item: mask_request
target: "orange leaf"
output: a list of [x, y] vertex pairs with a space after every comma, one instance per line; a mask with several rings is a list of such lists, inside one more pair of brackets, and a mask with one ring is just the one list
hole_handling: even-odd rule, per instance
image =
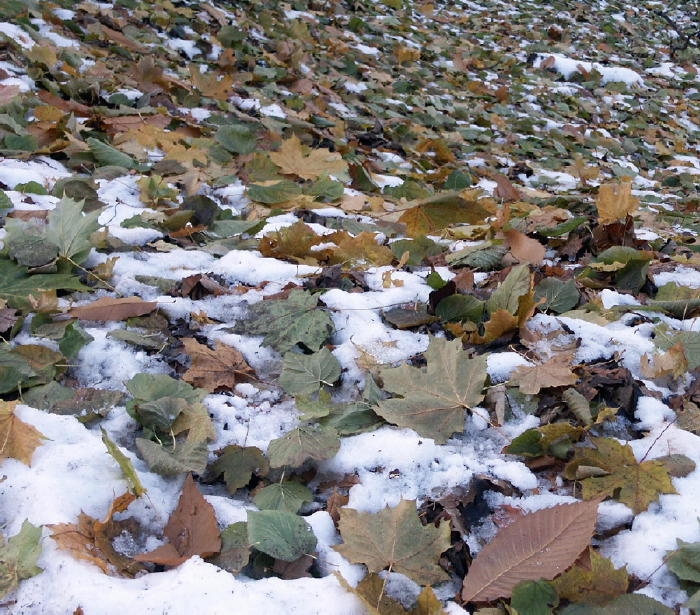
[[231, 390], [236, 383], [250, 380], [253, 371], [239, 351], [218, 341], [216, 343], [216, 349], [212, 350], [205, 345], [198, 342], [193, 338], [182, 338], [186, 353], [192, 358], [192, 365], [183, 376], [183, 380], [197, 387], [203, 388], [211, 392], [221, 389]]
[[10, 402], [0, 401], [0, 459], [13, 458], [18, 460], [27, 465], [31, 465], [31, 460], [34, 450], [40, 445], [45, 437], [35, 428], [16, 417], [14, 412], [19, 402], [15, 401]]
[[146, 302], [136, 296], [121, 298], [104, 297], [86, 305], [73, 308], [67, 312], [67, 316], [84, 320], [106, 321], [119, 320], [124, 320], [128, 318], [147, 314], [155, 310], [157, 306], [157, 302]]
[[504, 232], [511, 254], [521, 262], [525, 262], [535, 265], [541, 264], [545, 255], [545, 247], [535, 239], [529, 237], [523, 233], [513, 229]]

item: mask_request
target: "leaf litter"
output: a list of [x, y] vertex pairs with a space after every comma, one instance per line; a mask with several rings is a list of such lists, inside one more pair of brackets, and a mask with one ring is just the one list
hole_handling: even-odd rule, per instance
[[[23, 0], [0, 6], [0, 241], [0, 366], [3, 539], [0, 548], [3, 606], [17, 613], [121, 612], [126, 590], [143, 613], [221, 610], [234, 602], [240, 612], [407, 613], [659, 613], [700, 606], [694, 553], [700, 541], [696, 504], [699, 418], [697, 191], [699, 131], [697, 2], [631, 6], [621, 2], [561, 3], [293, 2], [191, 2], [37, 3]], [[164, 579], [168, 592], [153, 591], [149, 579]], [[191, 602], [206, 587], [207, 604]]]

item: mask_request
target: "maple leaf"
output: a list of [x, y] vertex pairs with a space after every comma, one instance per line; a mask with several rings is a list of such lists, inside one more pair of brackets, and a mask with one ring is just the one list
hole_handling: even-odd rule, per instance
[[182, 338], [186, 352], [192, 360], [191, 367], [183, 374], [182, 379], [194, 386], [205, 389], [211, 392], [221, 389], [231, 390], [237, 382], [247, 382], [253, 373], [252, 369], [245, 360], [241, 352], [218, 341], [214, 350], [198, 342], [193, 338]]
[[632, 183], [628, 181], [617, 183], [600, 184], [596, 201], [596, 205], [599, 215], [599, 219], [602, 224], [608, 224], [624, 218], [639, 207], [639, 199], [632, 195]]
[[590, 547], [573, 567], [555, 579], [552, 583], [557, 590], [559, 597], [574, 602], [580, 602], [588, 604], [602, 605], [610, 601], [617, 596], [626, 593], [629, 582], [628, 574], [625, 567], [616, 570], [611, 561]]
[[31, 458], [36, 448], [41, 445], [42, 441], [45, 437], [35, 428], [15, 416], [15, 410], [19, 402], [15, 401], [10, 402], [0, 401], [0, 459], [13, 458], [18, 460], [27, 465], [31, 465]]
[[44, 571], [35, 564], [42, 552], [41, 539], [41, 527], [36, 527], [25, 519], [19, 532], [7, 540], [0, 534], [0, 599], [5, 596], [16, 588], [20, 580], [30, 578]]
[[394, 508], [386, 507], [376, 513], [366, 513], [347, 508], [340, 509], [339, 528], [344, 544], [332, 547], [353, 563], [364, 563], [371, 573], [380, 571], [386, 568], [406, 575], [420, 584], [430, 584], [447, 580], [447, 575], [437, 564], [440, 555], [450, 547], [450, 528], [448, 523], [442, 523], [438, 528], [432, 525], [422, 526], [416, 510], [415, 501], [403, 500]]
[[[661, 462], [653, 460], [638, 463], [630, 446], [621, 444], [612, 438], [592, 438], [593, 448], [582, 447], [577, 449], [574, 457], [565, 468], [563, 475], [570, 480], [581, 480], [583, 489], [583, 498], [589, 500], [603, 496], [612, 497], [629, 506], [635, 514], [645, 511], [651, 503], [658, 500], [660, 494], [676, 494], [667, 468]], [[596, 469], [605, 475], [590, 475], [590, 469]]]
[[415, 368], [404, 364], [397, 368], [382, 369], [380, 373], [384, 381], [384, 389], [404, 397], [380, 401], [377, 407], [377, 413], [391, 423], [413, 429], [421, 435], [435, 439], [439, 443], [445, 442], [449, 436], [464, 429], [465, 411], [477, 405], [484, 397], [482, 391], [486, 377], [486, 357], [482, 356], [472, 359], [462, 349], [462, 343], [459, 339], [449, 342], [441, 338], [432, 338], [425, 353], [427, 368]]
[[102, 521], [93, 518], [86, 514], [81, 512], [76, 523], [67, 523], [47, 525], [52, 531], [52, 538], [60, 549], [67, 551], [74, 557], [88, 561], [96, 565], [106, 574], [132, 576], [144, 568], [132, 559], [117, 552], [112, 545], [112, 540], [126, 529], [126, 521], [113, 521], [114, 514], [124, 512], [136, 498], [132, 493], [125, 493], [113, 501], [107, 514]]
[[295, 175], [303, 179], [312, 180], [324, 174], [339, 176], [347, 175], [348, 166], [340, 154], [324, 148], [311, 150], [309, 154], [305, 154], [298, 136], [294, 135], [289, 139], [284, 141], [278, 152], [270, 152], [270, 159], [286, 174]]
[[330, 253], [329, 260], [333, 264], [337, 263], [353, 265], [359, 263], [366, 262], [376, 266], [384, 266], [389, 264], [394, 260], [394, 255], [391, 249], [376, 242], [376, 233], [362, 232], [355, 236], [343, 232], [325, 236], [323, 240], [333, 241], [339, 247]]
[[459, 192], [448, 192], [411, 202], [412, 207], [403, 212], [398, 221], [406, 225], [408, 235], [417, 238], [434, 233], [454, 224], [460, 223], [479, 224], [492, 213], [482, 204], [474, 200], [467, 200], [461, 197]]
[[268, 257], [285, 259], [304, 264], [317, 265], [319, 253], [310, 251], [312, 247], [326, 240], [314, 232], [312, 228], [300, 221], [294, 224], [264, 236], [259, 242], [259, 250], [263, 256]]
[[164, 531], [164, 536], [168, 538], [169, 542], [148, 553], [139, 554], [133, 558], [137, 561], [157, 563], [168, 566], [177, 566], [196, 554], [204, 558], [218, 553], [221, 549], [221, 540], [217, 522], [213, 507], [204, 498], [193, 480], [192, 475], [188, 473], [176, 508], [171, 515]]
[[510, 379], [510, 384], [518, 385], [521, 393], [537, 395], [541, 389], [546, 388], [572, 385], [576, 383], [577, 377], [571, 370], [569, 366], [569, 357], [556, 356], [544, 363], [531, 366], [518, 366], [512, 373]]

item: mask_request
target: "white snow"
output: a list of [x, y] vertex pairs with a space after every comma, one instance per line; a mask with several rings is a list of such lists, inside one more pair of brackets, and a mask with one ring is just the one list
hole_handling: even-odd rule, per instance
[[574, 59], [567, 56], [554, 53], [556, 54], [540, 54], [535, 62], [534, 66], [539, 67], [546, 59], [547, 61], [550, 57], [555, 59], [552, 68], [568, 79], [575, 73], [580, 71], [579, 66], [583, 68], [587, 73], [595, 69], [602, 75], [602, 83], [616, 82], [620, 81], [630, 85], [643, 85], [644, 83], [642, 78], [638, 73], [631, 69], [624, 67], [605, 66], [596, 62], [594, 63], [586, 61]]

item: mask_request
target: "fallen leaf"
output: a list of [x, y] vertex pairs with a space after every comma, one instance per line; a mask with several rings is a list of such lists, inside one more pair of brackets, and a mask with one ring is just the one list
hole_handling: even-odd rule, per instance
[[551, 579], [568, 568], [590, 542], [595, 528], [598, 501], [558, 505], [522, 516], [498, 532], [495, 538], [482, 549], [472, 563], [464, 580], [461, 596], [463, 601], [486, 602], [510, 596], [512, 591], [521, 581]]
[[331, 152], [327, 149], [313, 149], [306, 155], [298, 137], [295, 135], [284, 141], [278, 152], [270, 152], [270, 159], [281, 168], [283, 173], [297, 176], [303, 179], [312, 180], [324, 174], [339, 176], [347, 174], [348, 166], [339, 153]]
[[541, 264], [545, 256], [546, 249], [540, 242], [516, 230], [511, 229], [504, 232], [511, 254], [521, 262], [536, 265]]
[[427, 437], [433, 438], [439, 443], [443, 443], [454, 433], [464, 431], [465, 411], [479, 404], [484, 396], [482, 392], [486, 377], [486, 358], [482, 356], [471, 359], [462, 348], [462, 343], [459, 339], [449, 342], [444, 339], [432, 337], [425, 353], [427, 368], [416, 368], [404, 364], [397, 368], [385, 368], [380, 371], [385, 389], [403, 397], [380, 401], [375, 411], [388, 421], [403, 427], [408, 427]]
[[36, 448], [41, 445], [45, 437], [33, 426], [24, 422], [15, 416], [15, 410], [19, 402], [15, 401], [10, 402], [0, 401], [0, 459], [14, 458], [27, 465], [31, 465], [31, 459]]
[[637, 514], [646, 510], [651, 503], [657, 501], [660, 494], [671, 494], [676, 493], [667, 470], [663, 463], [653, 460], [638, 463], [630, 446], [621, 444], [617, 440], [610, 438], [591, 438], [594, 448], [584, 447], [577, 448], [575, 456], [567, 465], [563, 474], [568, 480], [578, 480], [580, 475], [579, 471], [580, 467], [600, 469], [605, 475], [583, 477], [581, 481], [583, 489], [583, 499], [589, 500], [603, 496], [612, 497], [627, 505]]
[[121, 298], [104, 297], [83, 306], [73, 308], [66, 312], [67, 316], [84, 320], [106, 321], [123, 320], [133, 317], [145, 315], [153, 311], [157, 308], [157, 302], [147, 302], [136, 296]]
[[52, 531], [51, 537], [60, 549], [67, 551], [75, 558], [85, 560], [96, 565], [106, 574], [133, 576], [144, 568], [134, 560], [119, 553], [112, 547], [112, 540], [124, 531], [126, 522], [113, 520], [114, 514], [124, 512], [136, 498], [132, 493], [125, 493], [113, 501], [107, 514], [102, 521], [93, 518], [81, 512], [76, 523], [67, 523], [47, 525]]
[[511, 373], [510, 384], [517, 385], [522, 393], [536, 395], [544, 388], [575, 385], [577, 377], [571, 370], [569, 363], [570, 357], [557, 355], [545, 363], [528, 366], [519, 366]]
[[222, 389], [232, 390], [237, 382], [245, 382], [249, 381], [254, 372], [245, 360], [241, 352], [217, 340], [214, 350], [192, 338], [182, 338], [186, 353], [191, 357], [191, 367], [183, 374], [182, 379], [194, 386], [213, 392]]
[[236, 445], [229, 445], [224, 448], [216, 461], [211, 466], [212, 475], [217, 476], [223, 474], [227, 489], [231, 494], [248, 484], [254, 474], [263, 477], [269, 472], [269, 462], [258, 447], [244, 447]]
[[213, 507], [204, 498], [189, 473], [185, 480], [177, 507], [172, 513], [163, 533], [169, 542], [148, 553], [139, 554], [134, 557], [135, 561], [150, 562], [170, 566], [177, 566], [193, 556], [198, 555], [203, 558], [217, 554], [221, 549], [221, 540], [217, 522]]
[[269, 443], [267, 454], [272, 468], [279, 468], [284, 466], [299, 467], [303, 465], [306, 460], [310, 459], [320, 461], [332, 457], [340, 449], [340, 441], [334, 428], [322, 427], [318, 428], [302, 426], [293, 430]]
[[607, 603], [616, 597], [627, 592], [629, 580], [625, 566], [616, 570], [611, 561], [590, 547], [574, 566], [552, 582], [560, 597], [573, 602], [582, 602], [587, 604], [602, 605]]
[[443, 522], [438, 528], [432, 525], [422, 526], [416, 510], [415, 500], [402, 500], [396, 507], [390, 508], [388, 506], [376, 513], [366, 513], [348, 508], [341, 509], [340, 514], [339, 529], [344, 543], [333, 548], [353, 563], [364, 563], [371, 573], [378, 572], [386, 568], [406, 575], [419, 584], [431, 584], [447, 580], [448, 576], [437, 564], [440, 555], [450, 547], [450, 524]]
[[304, 555], [310, 555], [314, 553], [317, 545], [317, 539], [310, 526], [303, 518], [289, 512], [276, 510], [265, 510], [258, 512], [248, 511], [248, 537], [250, 545], [272, 557], [287, 562], [292, 562]]
[[639, 206], [639, 199], [632, 195], [632, 183], [626, 180], [625, 182], [600, 184], [596, 201], [596, 206], [601, 224], [609, 224], [622, 219], [636, 210]]
[[36, 565], [38, 559], [42, 552], [41, 537], [41, 527], [36, 527], [25, 519], [19, 532], [7, 540], [0, 534], [0, 598], [4, 598], [8, 594], [16, 589], [20, 581], [40, 574], [43, 570]]

